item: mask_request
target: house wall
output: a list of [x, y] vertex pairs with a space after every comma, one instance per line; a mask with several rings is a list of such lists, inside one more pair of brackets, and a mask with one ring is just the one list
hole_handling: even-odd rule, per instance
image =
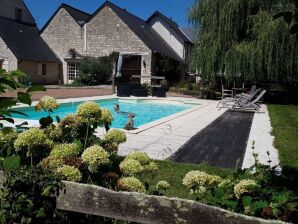
[[[40, 63], [29, 61], [23, 61], [19, 64], [18, 68], [26, 74], [30, 76], [31, 82], [34, 84], [58, 84], [59, 74], [59, 64], [57, 63]], [[46, 74], [44, 77], [42, 74], [42, 64], [46, 64], [47, 65], [47, 69]]]
[[175, 30], [170, 27], [170, 25], [160, 18], [158, 17], [154, 17], [151, 22], [150, 20], [150, 25], [171, 47], [184, 61], [185, 59], [185, 55], [184, 40]]
[[[119, 52], [125, 54], [136, 54], [142, 56], [142, 68], [141, 75], [151, 75], [151, 66], [152, 52], [138, 37], [118, 16], [109, 6], [106, 6], [87, 23], [85, 27], [87, 27], [87, 36], [86, 40], [87, 48], [85, 53], [89, 56], [96, 57], [112, 54], [110, 53], [114, 52]], [[143, 61], [146, 65], [145, 68]]]
[[68, 84], [67, 75], [67, 64], [64, 59], [69, 57], [69, 49], [75, 49], [77, 53], [84, 55], [84, 28], [81, 27], [66, 10], [62, 8], [56, 15], [52, 20], [45, 30], [42, 32], [41, 36], [52, 50], [53, 50], [62, 63], [63, 77], [63, 82]]
[[8, 71], [16, 70], [18, 67], [18, 62], [16, 57], [15, 56], [7, 46], [0, 36], [0, 56], [5, 58], [2, 67]]
[[30, 13], [22, 0], [0, 0], [0, 16], [3, 17], [15, 20], [15, 11], [16, 7], [20, 9], [22, 9], [22, 22], [31, 24], [35, 24], [35, 20], [34, 19]]

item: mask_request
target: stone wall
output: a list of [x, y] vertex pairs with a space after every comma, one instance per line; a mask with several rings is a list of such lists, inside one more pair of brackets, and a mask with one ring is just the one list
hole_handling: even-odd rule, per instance
[[16, 57], [15, 56], [7, 46], [0, 36], [0, 57], [4, 57], [4, 59], [3, 68], [7, 70], [8, 71], [16, 70], [18, 67], [18, 62]]
[[66, 10], [62, 8], [56, 15], [52, 20], [45, 30], [42, 32], [41, 36], [45, 41], [51, 49], [52, 49], [62, 62], [63, 72], [63, 79], [64, 83], [68, 83], [67, 76], [67, 64], [64, 59], [65, 58], [69, 57], [69, 49], [75, 49], [77, 53], [84, 55], [83, 47], [84, 49], [84, 30], [73, 18]]
[[[197, 202], [183, 199], [154, 196], [144, 194], [125, 192], [118, 192], [92, 185], [81, 184], [64, 181], [65, 189], [61, 191], [57, 200], [57, 209], [62, 210], [112, 218], [140, 223], [150, 223], [171, 224], [184, 223], [207, 224], [281, 224], [286, 222], [271, 220], [266, 220], [254, 217], [251, 217], [235, 213], [222, 209]], [[3, 172], [0, 171], [0, 185], [5, 182]]]
[[20, 9], [22, 9], [22, 22], [31, 24], [35, 24], [34, 18], [32, 16], [26, 7], [23, 1], [21, 0], [1, 0], [0, 3], [0, 16], [3, 17], [15, 20], [15, 11], [16, 7]]
[[[18, 65], [19, 69], [28, 75], [29, 75], [33, 84], [58, 84], [59, 74], [59, 64], [55, 63], [40, 63], [29, 61], [23, 61]], [[47, 65], [47, 69], [46, 74], [44, 77], [42, 74], [42, 64], [46, 64]]]

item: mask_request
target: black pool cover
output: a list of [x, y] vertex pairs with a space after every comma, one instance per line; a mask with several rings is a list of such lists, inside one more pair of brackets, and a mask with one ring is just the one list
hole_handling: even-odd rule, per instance
[[176, 162], [200, 164], [198, 163], [206, 162], [213, 166], [221, 168], [235, 168], [238, 159], [241, 167], [244, 156], [250, 131], [254, 114], [255, 113], [251, 113], [227, 111], [201, 131], [194, 136], [174, 154], [172, 155], [170, 159]]

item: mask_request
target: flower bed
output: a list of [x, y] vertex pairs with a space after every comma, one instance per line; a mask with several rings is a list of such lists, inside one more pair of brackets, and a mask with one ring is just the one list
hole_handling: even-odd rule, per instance
[[[112, 117], [109, 111], [101, 109], [99, 105], [93, 102], [86, 102], [78, 106], [77, 114], [69, 115], [62, 119], [56, 117], [56, 124], [51, 114], [59, 106], [55, 99], [44, 96], [36, 107], [37, 111], [43, 110], [48, 112], [48, 116], [40, 119], [40, 127], [22, 130], [3, 127], [0, 132], [0, 166], [5, 170], [8, 177], [1, 190], [1, 205], [0, 218], [6, 222], [17, 222], [32, 223], [53, 222], [56, 198], [60, 189], [59, 204], [67, 210], [66, 206], [74, 205], [68, 210], [79, 212], [87, 212], [116, 218], [120, 216], [117, 212], [112, 216], [108, 212], [101, 214], [94, 211], [105, 203], [115, 210], [120, 205], [126, 206], [124, 199], [129, 201], [132, 210], [128, 220], [140, 219], [143, 223], [146, 218], [144, 214], [153, 215], [153, 223], [157, 218], [161, 219], [163, 213], [168, 214], [169, 222], [196, 220], [194, 209], [203, 218], [208, 218], [211, 222], [213, 216], [216, 221], [209, 223], [222, 223], [226, 221], [241, 223], [233, 213], [216, 209], [209, 210], [210, 206], [194, 203], [184, 202], [190, 206], [186, 208], [178, 206], [184, 201], [179, 199], [168, 199], [136, 194], [118, 193], [93, 186], [97, 185], [111, 190], [143, 193], [160, 196], [167, 195], [171, 190], [173, 182], [168, 180], [169, 172], [160, 179], [161, 163], [151, 160], [145, 152], [133, 152], [125, 158], [119, 157], [117, 153], [119, 145], [127, 140], [124, 132], [109, 127], [112, 122]], [[189, 193], [185, 197], [232, 211], [249, 215], [295, 222], [297, 218], [297, 196], [281, 176], [276, 176], [273, 169], [259, 164], [255, 155], [256, 162], [253, 168], [242, 171], [227, 172], [218, 170], [216, 174], [209, 170], [194, 169], [183, 173], [176, 177], [173, 169], [175, 185]], [[99, 126], [106, 128], [106, 133], [103, 138], [96, 137], [96, 130]], [[61, 193], [63, 186], [61, 180], [91, 184], [91, 186], [65, 182], [66, 196]], [[120, 217], [125, 218], [124, 206]], [[135, 200], [129, 200], [127, 195], [134, 196]], [[83, 207], [78, 208], [76, 204], [83, 202]], [[179, 190], [172, 196], [181, 196]], [[94, 202], [91, 207], [89, 206], [93, 196]], [[101, 192], [108, 194], [97, 197]], [[113, 194], [118, 196], [113, 200]]]

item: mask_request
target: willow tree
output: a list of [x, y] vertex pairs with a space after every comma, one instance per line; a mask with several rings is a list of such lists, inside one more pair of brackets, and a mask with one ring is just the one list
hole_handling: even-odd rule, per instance
[[192, 63], [193, 67], [200, 71], [204, 80], [213, 80], [220, 75], [231, 81], [239, 80], [249, 82], [291, 82], [298, 81], [298, 36], [290, 34], [290, 26], [281, 18], [277, 19], [273, 19], [274, 15], [285, 10], [293, 10], [295, 4], [288, 0], [195, 0], [195, 3], [191, 9], [189, 14], [190, 20], [197, 30], [198, 36], [198, 40], [196, 44]]

